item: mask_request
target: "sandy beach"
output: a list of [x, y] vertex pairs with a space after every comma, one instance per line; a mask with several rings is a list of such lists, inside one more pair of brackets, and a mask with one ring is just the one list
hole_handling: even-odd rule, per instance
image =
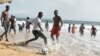
[[[64, 24], [62, 28], [60, 37], [59, 38], [60, 40], [58, 44], [54, 45], [51, 43], [53, 43], [50, 36], [50, 32], [46, 32], [45, 27], [44, 29], [44, 25], [46, 24], [42, 23], [42, 26], [44, 30], [43, 32], [47, 37], [48, 41], [48, 45], [50, 53], [47, 54], [47, 56], [100, 56], [100, 47], [99, 42], [100, 44], [100, 37], [99, 39], [100, 33], [99, 34], [100, 30], [100, 26], [96, 26], [98, 31], [97, 34], [97, 36], [95, 37], [90, 37], [90, 31], [91, 25], [85, 25], [86, 27], [84, 36], [80, 36], [78, 29], [79, 31], [79, 24], [76, 24], [77, 28], [77, 30], [74, 36], [73, 34], [67, 32], [68, 26], [68, 24]], [[14, 35], [13, 30], [10, 34], [8, 33], [9, 42], [5, 42], [5, 37], [0, 43], [0, 56], [44, 56], [44, 55], [40, 53], [41, 48], [45, 47], [44, 46], [44, 42], [43, 39], [39, 38], [38, 40], [31, 42], [26, 46], [17, 46], [12, 43], [16, 43], [20, 42], [25, 41], [34, 37], [34, 36], [31, 32], [26, 34], [25, 29], [23, 30], [25, 31], [19, 32], [18, 30], [18, 26], [17, 29], [16, 27], [17, 31], [16, 35]], [[1, 35], [4, 30], [3, 27], [0, 27], [1, 31], [0, 29], [1, 32], [0, 33]], [[18, 21], [17, 23], [22, 23], [22, 21]], [[50, 23], [50, 26], [52, 26], [52, 23]], [[31, 30], [32, 32], [32, 28], [33, 28], [31, 25]], [[50, 31], [52, 27], [50, 27], [49, 30]]]
[[[16, 46], [14, 46], [14, 45], [10, 43], [3, 42], [1, 43], [0, 41], [0, 56], [43, 56], [38, 54], [38, 52], [36, 55], [36, 53], [32, 51], [22, 50]], [[35, 51], [35, 50], [34, 49], [34, 51]]]

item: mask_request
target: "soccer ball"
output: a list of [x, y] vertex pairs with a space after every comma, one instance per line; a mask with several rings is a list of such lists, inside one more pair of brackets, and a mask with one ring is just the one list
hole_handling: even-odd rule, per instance
[[48, 52], [48, 48], [44, 47], [46, 48], [42, 48], [41, 52], [44, 54], [47, 54]]

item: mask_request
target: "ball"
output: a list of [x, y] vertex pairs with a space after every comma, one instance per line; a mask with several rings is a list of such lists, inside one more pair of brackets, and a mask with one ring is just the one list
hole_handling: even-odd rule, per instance
[[44, 49], [43, 47], [41, 51], [43, 54], [47, 54], [48, 52], [48, 48], [44, 47]]

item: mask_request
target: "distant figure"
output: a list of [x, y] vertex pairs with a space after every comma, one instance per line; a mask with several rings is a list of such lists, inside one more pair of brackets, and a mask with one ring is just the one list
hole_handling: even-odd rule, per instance
[[76, 30], [77, 26], [76, 28], [75, 24], [73, 24], [72, 29], [72, 34], [75, 34]]
[[37, 40], [39, 37], [43, 39], [46, 46], [47, 44], [47, 38], [42, 32], [43, 30], [41, 26], [41, 21], [43, 14], [42, 12], [39, 12], [37, 17], [33, 20], [32, 21], [31, 23], [34, 25], [33, 31], [32, 32], [35, 37], [31, 39], [26, 41], [25, 44], [28, 44], [29, 42]]
[[11, 23], [9, 33], [11, 32], [11, 29], [13, 29], [15, 35], [16, 33], [16, 25], [15, 16], [11, 15], [10, 22]]
[[1, 25], [4, 27], [5, 31], [1, 36], [0, 34], [0, 39], [1, 41], [3, 37], [5, 34], [6, 40], [7, 42], [8, 40], [7, 35], [9, 28], [9, 13], [8, 12], [10, 8], [10, 6], [6, 5], [6, 9], [2, 12], [1, 19]]
[[27, 17], [26, 20], [26, 34], [28, 30], [29, 33], [30, 31], [30, 24], [31, 24], [29, 20], [31, 18]]
[[85, 27], [83, 23], [82, 23], [80, 27], [79, 31], [82, 37], [83, 34], [84, 36], [84, 31]]
[[92, 25], [91, 32], [91, 37], [94, 36], [95, 38], [97, 30], [94, 26], [95, 25]]
[[45, 27], [48, 33], [49, 25], [48, 20], [47, 22], [46, 20]]
[[26, 27], [25, 26], [24, 22], [22, 22], [22, 28]]
[[68, 30], [69, 34], [71, 30], [71, 24], [69, 24]]
[[[53, 27], [51, 31], [51, 37], [53, 41], [55, 41], [54, 38], [55, 40], [54, 36], [55, 34], [57, 43], [59, 40], [60, 31], [63, 24], [61, 17], [58, 15], [58, 10], [55, 10], [54, 13], [55, 16], [53, 18]], [[60, 23], [61, 23], [61, 24], [60, 25]]]
[[22, 31], [23, 30], [23, 26], [20, 24], [18, 24], [19, 27], [19, 31]]

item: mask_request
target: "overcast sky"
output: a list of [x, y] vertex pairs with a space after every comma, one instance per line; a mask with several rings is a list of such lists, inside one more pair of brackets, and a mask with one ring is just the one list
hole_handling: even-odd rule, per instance
[[[11, 4], [10, 5], [11, 7], [9, 13], [10, 11], [10, 15], [12, 14], [16, 16], [17, 17], [22, 17], [24, 18], [28, 16], [32, 18], [36, 17], [38, 12], [41, 11], [43, 11], [44, 15], [43, 18], [49, 19], [53, 19], [51, 18], [55, 15], [53, 13], [55, 9], [59, 10], [59, 14], [62, 18], [64, 21], [64, 19], [71, 20], [75, 20], [90, 21], [99, 21], [100, 23], [100, 0], [13, 0]], [[2, 4], [1, 6], [0, 4], [0, 13], [1, 15], [1, 11], [4, 10], [6, 4]]]

